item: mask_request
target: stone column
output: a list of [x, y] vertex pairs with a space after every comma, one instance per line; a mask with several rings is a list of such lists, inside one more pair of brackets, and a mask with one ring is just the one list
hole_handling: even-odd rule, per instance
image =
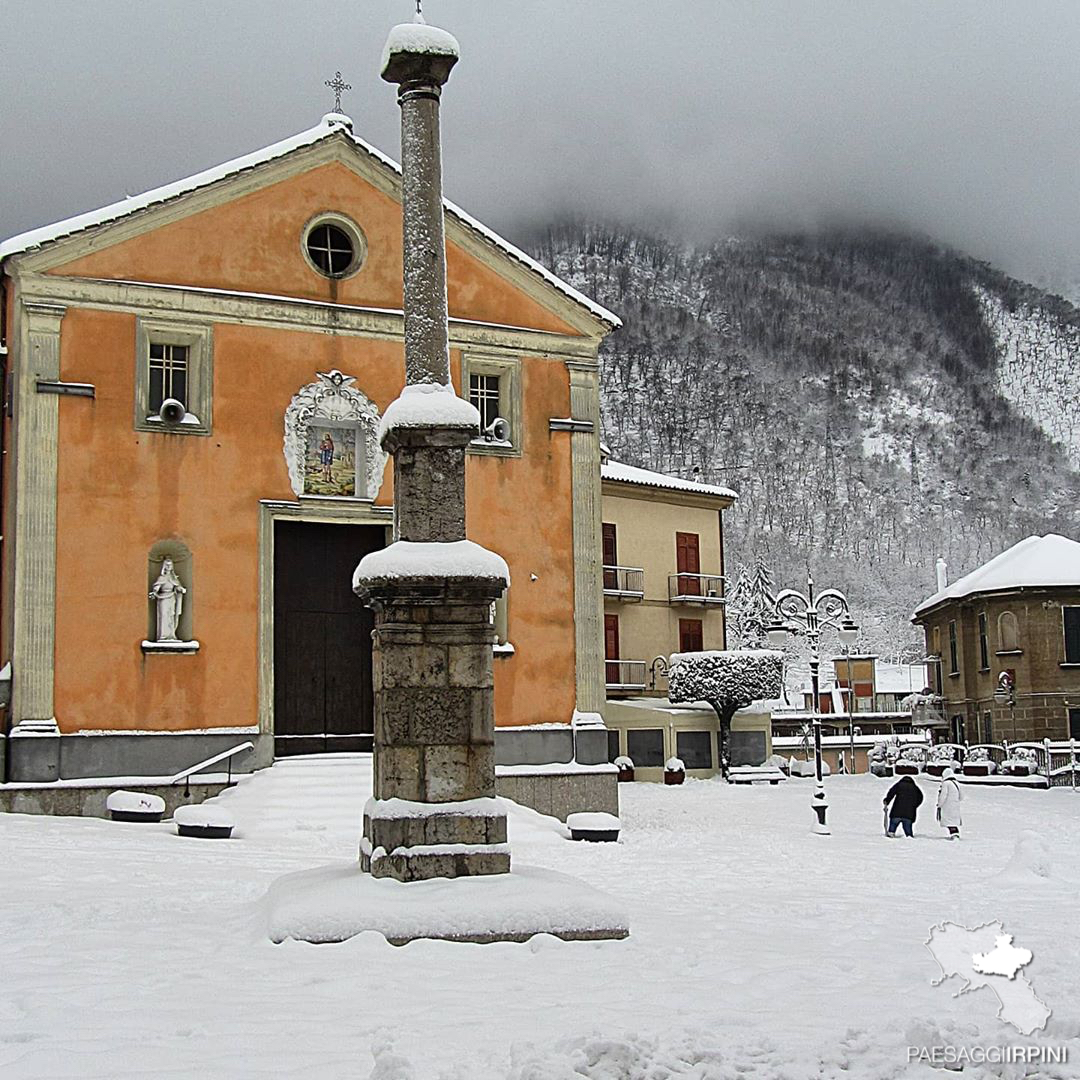
[[37, 393], [37, 381], [60, 379], [60, 326], [66, 307], [23, 299], [20, 314], [19, 353], [16, 358], [14, 428], [16, 507], [13, 522], [14, 544], [12, 663], [12, 738], [27, 737], [9, 745], [11, 779], [21, 781], [50, 781], [59, 778], [59, 733], [54, 716], [58, 416], [59, 396]]
[[375, 711], [373, 797], [364, 809], [361, 867], [373, 875], [404, 881], [508, 872], [510, 866], [505, 814], [495, 796], [492, 649], [495, 639], [491, 607], [509, 581], [503, 560], [466, 540], [465, 458], [467, 445], [479, 430], [478, 410], [454, 394], [449, 375], [445, 254], [438, 113], [440, 91], [457, 59], [457, 42], [446, 32], [416, 22], [393, 28], [384, 53], [383, 78], [398, 83], [402, 123], [404, 294], [406, 387], [383, 417], [382, 446], [394, 456], [395, 540], [386, 550], [364, 557], [356, 571], [353, 589], [375, 613], [373, 660]]
[[414, 315], [405, 321], [406, 383], [431, 383], [443, 385], [450, 383], [449, 369], [446, 276], [439, 109], [441, 89], [458, 57], [449, 51], [439, 54], [413, 51], [407, 47], [390, 52], [382, 74], [385, 80], [399, 84], [398, 101], [401, 111], [401, 144], [403, 231], [404, 309]]

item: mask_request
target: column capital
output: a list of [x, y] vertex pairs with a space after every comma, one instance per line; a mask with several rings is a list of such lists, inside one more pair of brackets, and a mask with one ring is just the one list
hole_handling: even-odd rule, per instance
[[385, 81], [400, 84], [399, 97], [408, 92], [433, 93], [437, 96], [438, 90], [447, 80], [460, 55], [458, 42], [449, 32], [422, 22], [399, 24], [391, 29], [383, 51], [381, 76]]
[[60, 323], [67, 309], [66, 305], [48, 301], [23, 298], [21, 302], [23, 310], [28, 318], [30, 331], [36, 333], [59, 333]]

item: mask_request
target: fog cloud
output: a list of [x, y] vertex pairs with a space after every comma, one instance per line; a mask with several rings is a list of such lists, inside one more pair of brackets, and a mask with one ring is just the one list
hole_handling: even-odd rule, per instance
[[[464, 53], [443, 98], [447, 194], [511, 238], [532, 224], [570, 213], [680, 227], [697, 237], [744, 229], [812, 228], [836, 223], [887, 225], [925, 232], [1019, 273], [1036, 274], [1042, 266], [1080, 266], [1080, 138], [1080, 6], [1073, 0], [666, 0], [427, 0], [427, 17], [457, 34]], [[411, 17], [409, 0], [233, 0], [229, 2], [5, 0], [0, 12], [5, 74], [0, 129], [0, 232], [8, 234], [115, 200], [259, 147], [315, 123], [333, 102], [322, 82], [339, 69], [354, 88], [343, 101], [360, 134], [397, 157], [395, 92], [378, 77], [378, 59], [388, 26]]]

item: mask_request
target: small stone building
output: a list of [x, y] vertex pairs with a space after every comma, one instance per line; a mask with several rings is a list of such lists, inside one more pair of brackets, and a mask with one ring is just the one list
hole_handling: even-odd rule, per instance
[[[924, 629], [931, 666], [931, 689], [943, 697], [942, 707], [953, 742], [980, 742], [1061, 740], [1080, 737], [1080, 542], [1052, 533], [1024, 539], [951, 585], [946, 583], [917, 607], [913, 621]], [[1001, 683], [1012, 686], [1012, 705], [1007, 693], [994, 697]]]

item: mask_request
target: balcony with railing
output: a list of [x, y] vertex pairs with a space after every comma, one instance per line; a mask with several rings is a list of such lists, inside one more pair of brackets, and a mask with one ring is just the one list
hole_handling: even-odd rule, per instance
[[720, 575], [710, 575], [691, 573], [677, 573], [669, 575], [668, 580], [669, 604], [680, 604], [721, 605], [725, 603], [724, 590], [724, 578]]
[[647, 662], [643, 660], [614, 660], [610, 659], [605, 661], [605, 678], [607, 690], [617, 692], [643, 691], [646, 687], [647, 669]]
[[644, 572], [642, 568], [613, 565], [604, 565], [603, 570], [603, 591], [605, 596], [627, 601], [641, 601], [644, 596]]

